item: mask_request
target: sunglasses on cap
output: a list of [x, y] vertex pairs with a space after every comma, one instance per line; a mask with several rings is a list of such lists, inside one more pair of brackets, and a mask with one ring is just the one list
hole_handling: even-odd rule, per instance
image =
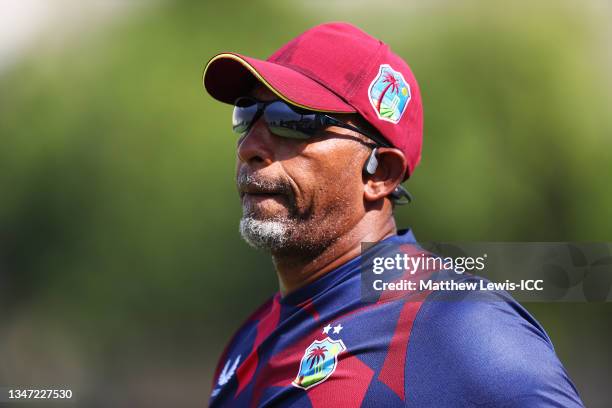
[[280, 100], [266, 101], [260, 101], [251, 97], [240, 97], [235, 101], [232, 122], [233, 131], [240, 135], [247, 133], [254, 123], [262, 116], [271, 133], [280, 137], [305, 140], [313, 137], [320, 131], [330, 126], [335, 126], [351, 130], [364, 135], [380, 146], [391, 147], [391, 145], [380, 137], [347, 123], [343, 122], [323, 113], [302, 109], [288, 104]]

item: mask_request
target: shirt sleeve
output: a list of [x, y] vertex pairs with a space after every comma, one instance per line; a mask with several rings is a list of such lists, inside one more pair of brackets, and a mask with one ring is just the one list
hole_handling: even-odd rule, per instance
[[577, 391], [555, 353], [553, 346], [547, 334], [538, 322], [506, 292], [496, 292], [469, 294], [461, 299], [449, 300], [435, 291], [427, 299], [415, 319], [407, 353], [406, 374], [407, 406], [418, 407], [442, 406], [447, 407], [584, 407]]

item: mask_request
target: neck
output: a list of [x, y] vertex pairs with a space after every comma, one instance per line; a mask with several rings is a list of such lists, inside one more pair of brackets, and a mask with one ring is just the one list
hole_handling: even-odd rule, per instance
[[273, 260], [278, 277], [281, 294], [284, 296], [312, 282], [361, 254], [361, 242], [377, 242], [397, 233], [395, 222], [391, 215], [381, 217], [381, 213], [377, 211], [368, 211], [361, 220], [319, 254], [315, 256], [299, 254], [273, 254]]

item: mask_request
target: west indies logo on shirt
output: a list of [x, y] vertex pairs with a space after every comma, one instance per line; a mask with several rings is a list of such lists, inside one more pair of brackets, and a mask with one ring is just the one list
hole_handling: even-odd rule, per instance
[[[306, 390], [328, 379], [334, 372], [338, 363], [338, 355], [347, 349], [342, 340], [336, 340], [326, 337], [325, 339], [313, 341], [305, 351], [304, 356], [302, 357], [298, 373], [292, 385]], [[334, 328], [334, 333], [338, 334], [343, 326], [339, 325]], [[327, 334], [331, 326], [329, 325], [324, 328], [323, 333]]]
[[393, 70], [389, 64], [381, 64], [378, 73], [368, 88], [368, 96], [371, 104], [379, 119], [391, 122], [397, 124], [405, 111], [411, 98], [410, 86], [399, 71]]

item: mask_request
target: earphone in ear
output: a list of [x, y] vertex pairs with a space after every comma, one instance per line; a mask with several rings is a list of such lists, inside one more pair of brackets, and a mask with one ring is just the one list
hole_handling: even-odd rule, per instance
[[374, 148], [371, 153], [367, 161], [366, 160], [365, 169], [366, 173], [373, 175], [375, 172], [378, 166], [378, 161], [376, 156], [377, 154], [377, 148]]
[[[398, 205], [402, 205], [410, 203], [413, 199], [410, 193], [400, 184], [394, 190], [390, 195], [394, 203]], [[374, 148], [371, 153], [365, 164], [364, 169], [365, 172], [370, 175], [374, 175], [378, 166], [377, 152], [377, 148]]]
[[398, 185], [395, 189], [391, 194], [392, 199], [395, 204], [398, 205], [402, 205], [409, 204], [413, 199], [412, 195], [401, 185]]

